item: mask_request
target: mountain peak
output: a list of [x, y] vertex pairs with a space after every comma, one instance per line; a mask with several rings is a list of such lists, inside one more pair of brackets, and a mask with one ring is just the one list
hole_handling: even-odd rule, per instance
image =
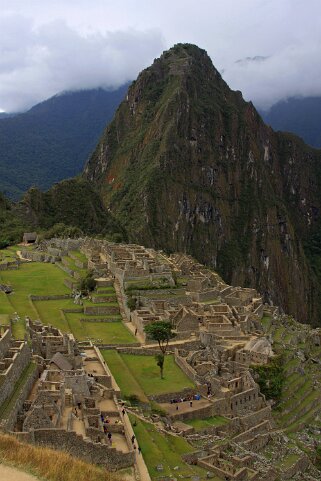
[[229, 282], [260, 289], [268, 303], [273, 301], [302, 320], [316, 320], [321, 312], [321, 303], [313, 293], [308, 300], [307, 293], [318, 292], [321, 275], [317, 279], [312, 269], [311, 255], [307, 250], [310, 240], [306, 238], [306, 232], [313, 233], [321, 219], [321, 208], [318, 184], [312, 179], [321, 174], [320, 154], [309, 149], [293, 137], [276, 134], [264, 124], [252, 104], [244, 101], [240, 92], [233, 92], [224, 81], [205, 51], [192, 44], [178, 44], [165, 52], [140, 74], [130, 88], [126, 99], [120, 106], [85, 169], [84, 176], [100, 190], [105, 205], [128, 233], [130, 240], [170, 251], [187, 252], [219, 271]]
[[208, 72], [209, 70], [214, 72], [216, 76], [221, 77], [219, 73], [214, 67], [211, 59], [205, 50], [193, 44], [185, 43], [176, 44], [168, 50], [164, 51], [161, 56], [154, 61], [153, 65], [145, 70], [157, 70], [162, 67], [169, 75], [174, 75], [182, 76], [190, 73], [193, 71], [198, 74]]

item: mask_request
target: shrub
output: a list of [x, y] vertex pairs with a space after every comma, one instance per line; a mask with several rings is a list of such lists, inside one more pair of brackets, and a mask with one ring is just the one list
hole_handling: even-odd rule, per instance
[[135, 310], [137, 301], [138, 300], [134, 297], [129, 297], [127, 300], [127, 306], [130, 310], [131, 311]]
[[280, 400], [285, 379], [284, 372], [284, 359], [282, 355], [280, 355], [272, 359], [268, 364], [260, 366], [252, 366], [252, 370], [253, 370], [255, 374], [255, 378], [260, 387], [261, 393], [265, 395], [266, 399], [271, 399], [277, 402]]
[[87, 273], [87, 275], [80, 280], [80, 284], [79, 287], [82, 293], [87, 294], [95, 290], [97, 282], [96, 281], [93, 276], [93, 274], [91, 271]]

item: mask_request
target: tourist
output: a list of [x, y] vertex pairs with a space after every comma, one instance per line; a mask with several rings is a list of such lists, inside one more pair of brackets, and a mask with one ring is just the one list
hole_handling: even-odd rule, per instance
[[189, 404], [190, 404], [190, 408], [194, 407], [193, 406], [193, 401], [191, 400]]
[[141, 449], [139, 445], [138, 448], [138, 454], [141, 454]]
[[107, 436], [110, 443], [111, 446], [112, 444], [112, 436], [111, 431], [110, 433], [109, 431]]
[[131, 440], [132, 444], [134, 444], [135, 439], [135, 435], [132, 435]]
[[126, 411], [123, 407], [122, 412], [122, 414], [125, 415]]

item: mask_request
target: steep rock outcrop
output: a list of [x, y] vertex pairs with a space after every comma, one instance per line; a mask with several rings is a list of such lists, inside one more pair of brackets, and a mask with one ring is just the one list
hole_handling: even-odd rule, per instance
[[204, 263], [218, 270], [229, 283], [255, 287], [264, 294], [267, 301], [273, 301], [300, 320], [318, 324], [320, 309], [318, 294], [320, 285], [319, 274], [314, 261], [319, 255], [318, 247], [321, 200], [321, 153], [307, 146], [298, 138], [289, 134], [276, 133], [264, 124], [252, 104], [244, 101], [240, 92], [230, 90], [204, 50], [190, 44], [178, 44], [154, 61], [153, 65], [142, 72], [129, 89], [128, 94], [108, 127], [84, 171], [84, 177], [99, 188], [104, 204], [126, 230], [131, 240], [167, 250], [188, 252]]

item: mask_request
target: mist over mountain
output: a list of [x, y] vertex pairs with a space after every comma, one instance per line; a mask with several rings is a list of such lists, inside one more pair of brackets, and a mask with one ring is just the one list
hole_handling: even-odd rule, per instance
[[34, 185], [46, 190], [56, 182], [80, 173], [89, 155], [94, 148], [105, 126], [111, 119], [119, 104], [125, 95], [128, 87], [127, 84], [114, 91], [108, 91], [101, 89], [88, 90], [62, 93], [36, 105], [28, 111], [14, 116], [3, 114], [0, 118], [0, 190], [10, 197], [17, 199], [30, 187]]
[[304, 97], [300, 98], [290, 98], [279, 102], [274, 105], [267, 111], [260, 111], [260, 113], [265, 122], [270, 125], [275, 130], [292, 132], [301, 137], [308, 144], [317, 148], [321, 148], [321, 97]]

